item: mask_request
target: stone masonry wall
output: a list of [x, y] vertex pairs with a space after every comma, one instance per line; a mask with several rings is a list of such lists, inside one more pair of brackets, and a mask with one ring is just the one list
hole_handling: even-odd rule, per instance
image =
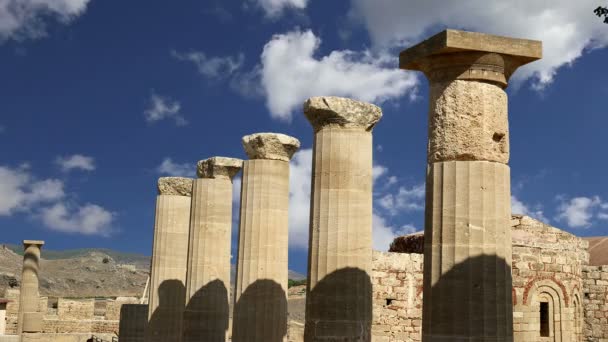
[[[588, 242], [573, 235], [526, 216], [512, 216], [513, 260], [512, 270], [513, 278], [514, 326], [514, 341], [546, 341], [548, 336], [551, 341], [582, 341], [583, 316], [581, 294], [583, 285], [582, 278], [582, 267], [588, 263]], [[543, 330], [547, 336], [541, 336], [541, 302], [548, 303], [548, 320], [548, 327]]]
[[584, 334], [586, 338], [585, 342], [608, 342], [608, 266], [585, 266], [583, 270], [584, 291], [583, 300], [584, 311], [585, 317]]
[[373, 258], [372, 284], [373, 290], [373, 318], [372, 333], [374, 342], [421, 341], [422, 305], [422, 298], [423, 254], [390, 253], [374, 251]]

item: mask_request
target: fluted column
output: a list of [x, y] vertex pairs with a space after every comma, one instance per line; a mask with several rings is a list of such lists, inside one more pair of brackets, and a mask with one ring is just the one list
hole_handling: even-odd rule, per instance
[[168, 341], [179, 342], [182, 337], [182, 326], [186, 295], [185, 290], [191, 200], [192, 186], [192, 179], [176, 177], [165, 177], [159, 179], [155, 222], [154, 241], [152, 257], [148, 318], [148, 325], [146, 329], [146, 342], [164, 342]]
[[541, 57], [541, 42], [451, 30], [446, 30], [400, 53], [400, 68], [423, 71], [429, 80], [430, 86], [429, 136], [426, 199], [423, 322], [423, 341], [513, 341], [513, 323], [511, 263], [509, 136], [506, 86], [511, 75], [518, 67]]
[[243, 162], [239, 159], [219, 157], [215, 157], [198, 162], [197, 172], [199, 179], [195, 179], [193, 183], [187, 275], [186, 282], [186, 309], [184, 315], [184, 342], [225, 342], [229, 319], [230, 273], [231, 249], [232, 205], [232, 178], [240, 171]]
[[308, 269], [308, 281], [306, 303], [305, 341], [371, 341], [372, 302], [371, 283], [370, 277], [372, 257], [372, 129], [382, 116], [381, 109], [375, 105], [338, 97], [317, 97], [307, 100], [304, 106], [304, 112], [314, 129], [314, 140]]
[[300, 145], [297, 139], [281, 134], [261, 133], [243, 137], [243, 145], [250, 160], [244, 161], [242, 182], [238, 254], [232, 341], [237, 342], [262, 341], [267, 342], [279, 342], [284, 340], [287, 330], [288, 239], [289, 171], [289, 161]]
[[45, 241], [23, 240], [24, 252], [21, 287], [20, 292], [20, 301], [18, 323], [18, 333], [24, 335], [30, 333], [38, 333], [42, 331], [43, 315], [40, 311], [39, 306], [39, 274], [41, 249]]

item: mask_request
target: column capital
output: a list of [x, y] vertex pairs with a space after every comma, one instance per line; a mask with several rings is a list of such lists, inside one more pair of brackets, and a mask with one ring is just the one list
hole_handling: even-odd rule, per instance
[[24, 240], [23, 243], [24, 248], [26, 248], [30, 246], [37, 246], [38, 248], [42, 248], [42, 247], [45, 243], [45, 241], [37, 240]]
[[179, 177], [161, 177], [158, 181], [158, 195], [170, 195], [183, 196], [192, 197], [192, 187], [193, 179], [189, 178]]
[[382, 116], [382, 111], [380, 107], [369, 103], [354, 100], [349, 98], [333, 97], [313, 97], [308, 99], [304, 104], [304, 113], [307, 118], [313, 127], [315, 131], [317, 131], [328, 125], [344, 127], [345, 128], [360, 128], [368, 131], [372, 130], [375, 124], [379, 121]]
[[197, 163], [197, 176], [200, 178], [229, 178], [230, 180], [241, 170], [243, 162], [241, 159], [222, 157], [213, 157], [205, 160], [202, 160]]
[[509, 79], [516, 69], [523, 65], [542, 58], [542, 42], [533, 40], [521, 39], [471, 32], [447, 29], [420, 43], [401, 52], [400, 57], [400, 69], [423, 71], [430, 81], [448, 81], [458, 79], [485, 81], [506, 87]]
[[300, 148], [300, 144], [299, 140], [293, 137], [277, 133], [258, 133], [245, 136], [242, 139], [243, 146], [247, 154], [250, 159], [265, 159], [286, 161], [289, 162], [296, 151]]

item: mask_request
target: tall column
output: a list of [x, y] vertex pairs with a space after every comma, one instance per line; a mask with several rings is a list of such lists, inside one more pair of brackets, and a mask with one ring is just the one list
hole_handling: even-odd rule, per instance
[[181, 341], [183, 316], [185, 305], [185, 286], [187, 262], [192, 183], [192, 179], [176, 177], [165, 177], [159, 179], [158, 184], [153, 251], [152, 255], [148, 321], [145, 334], [147, 342]]
[[446, 30], [417, 45], [402, 52], [400, 56], [400, 68], [423, 71], [429, 80], [430, 86], [429, 136], [426, 198], [423, 327], [423, 341], [513, 341], [511, 260], [509, 138], [506, 88], [509, 78], [518, 67], [541, 58], [541, 42], [451, 30]]
[[148, 321], [148, 306], [144, 304], [125, 304], [121, 306], [120, 314], [119, 329], [120, 342], [146, 342], [144, 339], [145, 328]]
[[18, 323], [18, 334], [34, 333], [38, 333], [42, 331], [43, 315], [40, 311], [39, 304], [39, 275], [41, 248], [44, 244], [44, 241], [23, 240], [24, 249], [24, 253], [21, 288], [20, 293], [20, 301]]
[[239, 159], [215, 157], [198, 162], [197, 172], [199, 179], [194, 180], [192, 198], [187, 276], [186, 283], [186, 310], [184, 314], [184, 342], [225, 342], [229, 321], [229, 307], [231, 255], [232, 199], [232, 179], [241, 170], [243, 161]]
[[240, 224], [232, 340], [236, 342], [262, 341], [267, 342], [282, 342], [287, 332], [287, 292], [288, 270], [288, 216], [289, 194], [289, 161], [300, 145], [297, 139], [281, 134], [261, 133], [243, 137], [243, 145], [250, 160], [244, 161], [241, 195]]
[[307, 100], [304, 106], [304, 112], [314, 129], [314, 140], [308, 269], [308, 279], [306, 305], [305, 341], [371, 341], [372, 304], [372, 292], [370, 275], [372, 259], [372, 129], [382, 116], [381, 109], [375, 105], [338, 97], [317, 97]]

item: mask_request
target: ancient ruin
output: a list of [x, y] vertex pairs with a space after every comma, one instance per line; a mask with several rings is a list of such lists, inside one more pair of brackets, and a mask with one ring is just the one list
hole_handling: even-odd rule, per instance
[[511, 280], [511, 253], [509, 221], [511, 212], [510, 201], [509, 137], [506, 87], [510, 76], [519, 66], [541, 58], [541, 42], [451, 30], [446, 30], [400, 53], [400, 68], [424, 72], [430, 83], [428, 163], [426, 185], [425, 242], [425, 267], [424, 292], [427, 299], [424, 303], [423, 341], [509, 341], [513, 340]]
[[150, 282], [150, 292], [148, 309], [149, 323], [145, 330], [146, 342], [181, 341], [183, 328], [183, 314], [185, 309], [186, 293], [185, 288], [189, 238], [192, 185], [192, 179], [176, 177], [159, 178], [154, 234], [154, 241]]
[[215, 157], [198, 162], [197, 173], [199, 178], [193, 181], [186, 283], [186, 306], [184, 316], [183, 342], [210, 341], [225, 341], [228, 328], [229, 318], [231, 243], [232, 221], [232, 179], [240, 171], [243, 162], [239, 159], [219, 157]]
[[[294, 327], [288, 325], [288, 256], [290, 160], [300, 147], [299, 139], [276, 133], [259, 133], [246, 136], [241, 140], [249, 160], [215, 157], [198, 162], [196, 179], [163, 176], [158, 181], [149, 292], [141, 298], [117, 298], [105, 302], [101, 311], [95, 299], [58, 298], [55, 308], [39, 293], [40, 241], [26, 241], [21, 289], [9, 289], [0, 301], [0, 341], [81, 342], [92, 332], [111, 336], [119, 331], [120, 342], [224, 342], [343, 341], [380, 342], [433, 341], [608, 342], [608, 265], [590, 264], [590, 246], [585, 240], [527, 216], [511, 215], [507, 95], [504, 90], [516, 68], [541, 58], [541, 42], [447, 29], [400, 54], [400, 68], [424, 72], [430, 83], [429, 135], [426, 189], [425, 232], [395, 239], [388, 252], [372, 251], [373, 183], [373, 154], [372, 131], [383, 115], [379, 106], [340, 97], [313, 97], [305, 102], [303, 110], [314, 131], [308, 267], [304, 326]], [[230, 285], [233, 177], [242, 169], [235, 288]]]
[[317, 341], [324, 340], [369, 341], [371, 337], [372, 306], [371, 299], [372, 209], [372, 129], [382, 116], [381, 108], [370, 104], [338, 97], [317, 97], [307, 100], [304, 106], [304, 113], [314, 129], [314, 142], [312, 180], [310, 235], [306, 312], [305, 341]]
[[244, 161], [242, 182], [236, 282], [235, 286], [232, 340], [238, 342], [255, 341], [281, 342], [287, 334], [288, 228], [289, 182], [289, 161], [301, 145], [297, 139], [282, 134], [268, 133], [260, 133], [243, 137], [243, 146], [250, 160]]

